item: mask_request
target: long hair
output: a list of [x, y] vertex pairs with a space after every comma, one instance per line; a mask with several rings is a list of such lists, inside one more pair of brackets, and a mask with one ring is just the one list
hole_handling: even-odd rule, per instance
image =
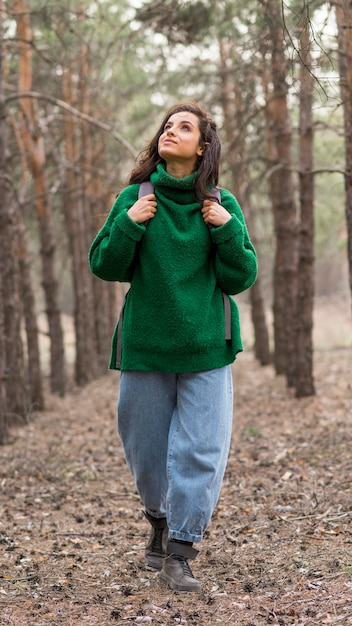
[[202, 155], [197, 158], [196, 169], [197, 173], [194, 183], [194, 189], [196, 197], [200, 200], [211, 197], [210, 188], [215, 187], [218, 183], [221, 146], [219, 138], [217, 134], [216, 124], [202, 107], [196, 103], [192, 102], [187, 102], [174, 105], [165, 115], [163, 120], [159, 128], [152, 139], [142, 151], [137, 158], [137, 164], [130, 176], [129, 184], [141, 183], [149, 179], [151, 174], [156, 168], [159, 163], [165, 163], [158, 153], [158, 147], [159, 139], [164, 130], [165, 125], [168, 120], [173, 114], [184, 111], [189, 112], [197, 116], [199, 125], [200, 135], [200, 140], [199, 144], [204, 150]]

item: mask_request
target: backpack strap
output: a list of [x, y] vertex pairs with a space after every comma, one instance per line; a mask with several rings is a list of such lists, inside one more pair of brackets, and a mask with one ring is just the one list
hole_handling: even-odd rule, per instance
[[[224, 314], [225, 320], [225, 341], [231, 340], [231, 310], [230, 297], [223, 293]], [[154, 193], [154, 188], [150, 180], [141, 183], [139, 189], [138, 198], [144, 197], [146, 195]], [[216, 200], [221, 205], [221, 190], [216, 187], [211, 187], [210, 193]], [[143, 224], [147, 225], [148, 221]]]
[[230, 296], [222, 292], [223, 302], [224, 308], [224, 312], [225, 334], [225, 340], [230, 342], [231, 338], [231, 311]]
[[[141, 183], [139, 187], [138, 198], [139, 199], [147, 195], [155, 193], [154, 192], [154, 188], [150, 180]], [[149, 219], [144, 222], [144, 226], [147, 226], [149, 222]]]
[[139, 199], [147, 195], [154, 193], [154, 188], [150, 180], [141, 183], [139, 187], [138, 198]]
[[[117, 338], [116, 355], [116, 368], [120, 370], [122, 353], [122, 331], [124, 311], [127, 296], [127, 292], [122, 306], [119, 318]], [[225, 340], [231, 340], [231, 308], [229, 296], [223, 293], [224, 312], [225, 320]], [[138, 194], [138, 199], [147, 195], [154, 193], [154, 188], [150, 180], [140, 183]], [[220, 188], [213, 187], [210, 192], [219, 204], [221, 204]], [[147, 226], [149, 219], [143, 224]]]
[[221, 204], [221, 194], [220, 189], [216, 187], [212, 187], [211, 192], [210, 190], [211, 195], [215, 197], [218, 204]]
[[[150, 180], [141, 183], [139, 187], [138, 198], [138, 199], [147, 195], [154, 193], [154, 188]], [[221, 204], [221, 198], [220, 189], [216, 187], [212, 187], [211, 192], [210, 190], [211, 195], [215, 197], [218, 203]]]

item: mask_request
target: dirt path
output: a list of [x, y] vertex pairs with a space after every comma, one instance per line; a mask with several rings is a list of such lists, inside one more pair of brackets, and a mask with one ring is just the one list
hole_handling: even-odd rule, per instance
[[235, 427], [230, 457], [219, 504], [193, 569], [204, 587], [200, 594], [177, 594], [159, 585], [157, 574], [145, 567], [143, 560], [144, 545], [149, 531], [115, 432], [116, 374], [112, 374], [62, 400], [49, 396], [46, 411], [25, 427], [13, 431], [13, 443], [0, 449], [0, 623], [5, 626], [111, 626], [135, 624], [231, 626], [352, 624], [352, 433], [352, 362], [349, 350], [316, 353], [316, 398], [294, 400], [281, 378], [275, 377], [271, 367], [260, 369], [249, 352], [241, 355], [234, 368], [235, 394]]

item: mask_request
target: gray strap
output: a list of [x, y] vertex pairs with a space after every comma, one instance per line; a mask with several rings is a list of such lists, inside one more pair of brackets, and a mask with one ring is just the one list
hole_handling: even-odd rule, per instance
[[[141, 183], [139, 187], [138, 198], [140, 198], [150, 194], [154, 193], [154, 188], [150, 180]], [[221, 196], [220, 189], [215, 187], [213, 187], [210, 192], [216, 199], [219, 204], [221, 204]]]
[[221, 204], [221, 196], [220, 189], [215, 187], [213, 187], [210, 192], [216, 199], [219, 204]]
[[230, 296], [229, 296], [222, 292], [224, 308], [225, 330], [225, 340], [231, 340], [231, 311]]
[[[138, 199], [147, 195], [154, 193], [154, 188], [150, 180], [141, 183], [139, 189], [138, 195]], [[144, 226], [148, 227], [147, 226], [150, 220], [149, 219], [144, 222]]]
[[147, 195], [154, 193], [154, 189], [152, 184], [149, 179], [148, 181], [142, 182], [139, 187], [138, 199]]

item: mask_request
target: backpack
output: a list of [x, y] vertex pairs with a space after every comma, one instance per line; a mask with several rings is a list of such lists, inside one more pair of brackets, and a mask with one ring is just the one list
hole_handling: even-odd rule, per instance
[[[119, 317], [117, 338], [116, 355], [116, 366], [119, 370], [121, 364], [122, 348], [122, 332], [124, 308], [127, 294], [126, 293]], [[225, 337], [226, 341], [231, 340], [231, 310], [230, 297], [226, 294], [222, 292], [224, 308], [225, 324]], [[154, 188], [150, 180], [141, 183], [139, 188], [138, 199], [147, 195], [154, 193]], [[220, 189], [213, 187], [211, 190], [211, 194], [215, 197], [218, 203], [221, 204], [220, 193]], [[149, 220], [146, 220], [143, 225], [147, 226]]]

